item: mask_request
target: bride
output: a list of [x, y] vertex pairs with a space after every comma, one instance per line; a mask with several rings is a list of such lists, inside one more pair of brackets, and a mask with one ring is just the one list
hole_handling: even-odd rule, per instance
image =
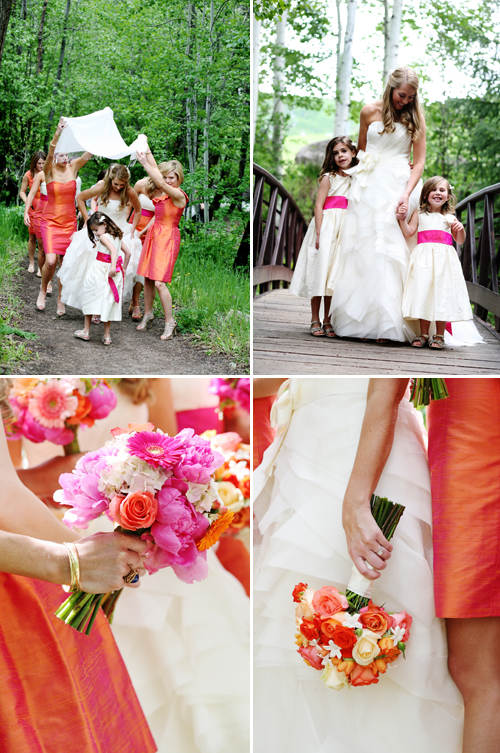
[[[361, 109], [358, 148], [359, 164], [354, 175], [351, 195], [344, 223], [338, 270], [333, 286], [332, 323], [337, 334], [348, 337], [375, 338], [379, 342], [413, 340], [414, 334], [407, 321], [403, 320], [401, 309], [402, 296], [409, 255], [408, 247], [396, 219], [396, 212], [417, 209], [426, 152], [424, 118], [418, 103], [418, 77], [410, 67], [400, 67], [390, 74], [381, 100], [366, 105]], [[413, 146], [413, 169], [408, 165]]]
[[[254, 748], [261, 753], [440, 753], [459, 753], [463, 717], [461, 697], [448, 672], [445, 624], [435, 616], [433, 592], [430, 483], [421, 418], [405, 396], [408, 379], [312, 378], [291, 380], [274, 409], [278, 419], [277, 437], [266, 453], [254, 479], [255, 511], [257, 522], [254, 585]], [[292, 590], [301, 581], [313, 589], [330, 584], [345, 592], [353, 561], [362, 574], [374, 580], [373, 601], [393, 612], [405, 609], [414, 618], [406, 653], [375, 686], [334, 692], [319, 681], [319, 675], [297, 655], [294, 639], [295, 623]], [[406, 506], [392, 543], [387, 542], [369, 512], [369, 498], [374, 492]], [[269, 392], [276, 391], [276, 380], [259, 380], [259, 395], [269, 382]]]

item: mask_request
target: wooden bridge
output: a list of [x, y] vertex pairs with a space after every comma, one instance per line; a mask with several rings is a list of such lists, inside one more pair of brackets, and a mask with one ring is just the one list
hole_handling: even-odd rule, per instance
[[[286, 190], [270, 173], [254, 164], [254, 250], [253, 363], [255, 375], [322, 375], [351, 374], [424, 375], [428, 374], [469, 375], [500, 374], [500, 296], [498, 292], [498, 270], [500, 259], [500, 246], [496, 251], [496, 240], [500, 235], [500, 211], [495, 212], [495, 201], [500, 194], [500, 184], [488, 187], [465, 199], [457, 206], [457, 217], [466, 227], [466, 242], [457, 248], [471, 301], [474, 305], [474, 321], [485, 342], [472, 347], [448, 347], [441, 351], [413, 348], [408, 344], [384, 344], [347, 338], [314, 338], [309, 335], [310, 301], [289, 294], [288, 289], [307, 224], [298, 207]], [[495, 223], [498, 229], [495, 237]]]

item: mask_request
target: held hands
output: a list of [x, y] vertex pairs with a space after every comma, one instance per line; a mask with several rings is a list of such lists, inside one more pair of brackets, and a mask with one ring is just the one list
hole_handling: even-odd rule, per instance
[[[368, 579], [374, 580], [381, 576], [379, 572], [386, 567], [386, 561], [390, 558], [393, 547], [387, 540], [373, 518], [369, 505], [357, 505], [346, 503], [344, 499], [343, 514], [343, 525], [346, 535], [349, 554], [358, 571]], [[368, 567], [368, 563], [373, 569]]]
[[409, 197], [404, 194], [400, 199], [397, 206], [396, 211], [397, 219], [405, 219], [407, 215], [408, 211], [408, 207]]
[[139, 586], [140, 582], [133, 584], [126, 584], [123, 578], [128, 575], [131, 569], [136, 569], [141, 577], [147, 572], [143, 566], [144, 557], [142, 555], [148, 544], [135, 535], [117, 533], [100, 533], [80, 539], [76, 543], [80, 564], [80, 582], [82, 590], [88, 593], [106, 593], [126, 586], [134, 588]]

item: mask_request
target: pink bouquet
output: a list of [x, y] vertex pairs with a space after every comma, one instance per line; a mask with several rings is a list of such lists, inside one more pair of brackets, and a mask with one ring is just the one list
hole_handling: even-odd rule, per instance
[[[135, 534], [147, 542], [145, 568], [151, 574], [165, 567], [171, 567], [179, 579], [187, 583], [203, 580], [208, 572], [205, 550], [214, 544], [231, 521], [234, 514], [223, 505], [217, 493], [213, 475], [225, 459], [210, 447], [210, 442], [194, 434], [193, 429], [185, 429], [172, 438], [150, 424], [133, 424], [113, 430], [113, 438], [100, 450], [88, 453], [77, 462], [75, 471], [60, 476], [61, 489], [53, 496], [57, 502], [72, 508], [66, 512], [63, 521], [70, 527], [86, 528], [90, 521], [105, 513], [114, 521], [116, 530]], [[89, 634], [96, 613], [105, 595], [93, 595], [78, 591], [71, 595], [55, 614], [72, 626]], [[111, 602], [115, 601], [118, 592], [114, 592]], [[108, 598], [106, 612], [111, 611]]]
[[223, 413], [232, 412], [237, 405], [247, 412], [250, 412], [250, 378], [244, 378], [234, 379], [228, 378], [212, 378], [209, 391], [219, 396], [220, 402], [220, 409]]
[[306, 663], [321, 673], [320, 677], [328, 687], [339, 690], [347, 685], [356, 687], [378, 683], [380, 674], [386, 673], [388, 665], [404, 654], [413, 618], [404, 611], [397, 613], [389, 613], [371, 601], [357, 612], [352, 609], [346, 596], [333, 587], [325, 586], [318, 590], [308, 589], [307, 584], [300, 583], [294, 588], [293, 598], [296, 603], [296, 643], [299, 647], [298, 652]]
[[7, 439], [14, 440], [23, 436], [32, 442], [39, 443], [47, 440], [64, 447], [66, 455], [79, 452], [76, 434], [78, 426], [92, 426], [96, 420], [105, 418], [116, 405], [116, 397], [104, 379], [58, 378], [18, 378], [10, 391], [9, 398], [15, 417], [7, 428]]

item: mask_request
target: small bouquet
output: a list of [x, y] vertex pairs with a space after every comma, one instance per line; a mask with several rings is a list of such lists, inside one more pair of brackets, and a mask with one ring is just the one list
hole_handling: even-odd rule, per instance
[[225, 416], [231, 415], [238, 406], [249, 414], [250, 408], [250, 378], [244, 378], [234, 379], [228, 378], [212, 378], [209, 391], [219, 396], [220, 401], [219, 410]]
[[242, 529], [250, 526], [250, 447], [242, 442], [241, 437], [235, 432], [229, 432], [218, 434], [214, 431], [209, 431], [201, 435], [211, 441], [212, 448], [222, 454], [224, 458], [224, 463], [215, 473], [215, 480], [217, 491], [224, 505], [234, 513], [234, 518], [224, 534], [236, 536]]
[[415, 407], [429, 405], [431, 399], [437, 400], [446, 399], [449, 395], [444, 378], [415, 378], [413, 381], [410, 398]]
[[[233, 513], [224, 506], [219, 498], [213, 476], [225, 459], [212, 449], [208, 441], [194, 434], [193, 429], [185, 429], [174, 437], [164, 434], [149, 423], [143, 425], [133, 424], [112, 431], [113, 438], [100, 450], [88, 453], [77, 462], [75, 470], [60, 477], [62, 489], [54, 494], [55, 501], [73, 508], [66, 512], [63, 521], [70, 527], [86, 528], [91, 520], [105, 513], [114, 521], [116, 530], [135, 534], [147, 542], [145, 569], [152, 574], [165, 567], [171, 567], [179, 579], [187, 583], [203, 580], [208, 574], [206, 550], [217, 542], [222, 532], [231, 524]], [[106, 611], [108, 617], [121, 590], [109, 595], [93, 595], [76, 589], [55, 614], [76, 629], [89, 634], [99, 606], [106, 596]]]
[[[387, 672], [387, 666], [404, 653], [410, 633], [412, 617], [405, 612], [391, 613], [373, 603], [371, 599], [372, 581], [366, 578], [354, 567], [345, 595], [334, 587], [325, 586], [316, 591], [310, 589], [302, 582], [293, 589], [293, 598], [296, 603], [296, 643], [299, 647], [298, 652], [307, 664], [322, 672], [321, 678], [329, 688], [340, 689], [346, 685], [355, 687], [379, 683], [379, 675]], [[388, 540], [392, 538], [405, 507], [387, 499], [372, 495], [371, 502], [372, 515]]]
[[7, 439], [14, 440], [23, 436], [32, 442], [39, 443], [47, 440], [63, 446], [66, 455], [80, 452], [76, 433], [79, 425], [91, 427], [96, 420], [106, 418], [116, 405], [116, 396], [106, 380], [100, 379], [65, 378], [18, 378], [8, 394], [15, 418], [7, 427]]

